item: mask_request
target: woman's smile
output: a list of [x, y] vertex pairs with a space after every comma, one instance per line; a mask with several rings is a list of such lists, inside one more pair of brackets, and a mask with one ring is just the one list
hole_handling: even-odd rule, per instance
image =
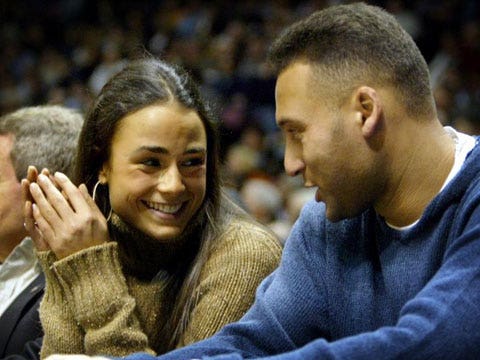
[[182, 210], [186, 207], [187, 201], [174, 204], [169, 204], [147, 201], [143, 200], [141, 201], [152, 213], [153, 211], [154, 215], [167, 220], [174, 220], [180, 218], [182, 214]]

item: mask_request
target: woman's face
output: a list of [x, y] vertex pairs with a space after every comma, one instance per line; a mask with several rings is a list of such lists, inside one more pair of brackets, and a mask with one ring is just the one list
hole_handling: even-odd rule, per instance
[[202, 204], [206, 191], [206, 178], [207, 144], [206, 134], [202, 121], [196, 112], [180, 105], [177, 101], [151, 105], [129, 114], [121, 119], [112, 140], [110, 157], [101, 170], [99, 178], [102, 182], [107, 182], [109, 189], [111, 206], [114, 212], [126, 222], [159, 241], [168, 241], [180, 235]]

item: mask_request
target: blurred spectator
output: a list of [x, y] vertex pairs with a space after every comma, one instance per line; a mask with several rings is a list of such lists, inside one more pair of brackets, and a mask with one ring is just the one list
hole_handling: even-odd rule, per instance
[[418, 38], [422, 30], [422, 25], [419, 18], [418, 14], [413, 11], [407, 7], [407, 2], [400, 0], [387, 0], [385, 5], [385, 9], [394, 15], [402, 26], [410, 35], [414, 40]]
[[[227, 175], [234, 191], [238, 191], [251, 172], [262, 170], [274, 179], [283, 172], [283, 153], [282, 140], [275, 123], [275, 82], [264, 62], [266, 47], [283, 27], [301, 17], [334, 3], [350, 2], [346, 0], [306, 0], [302, 1], [274, 0], [261, 1], [247, 0], [239, 2], [224, 1], [174, 0], [127, 2], [72, 0], [39, 1], [22, 0], [14, 2], [3, 1], [0, 7], [0, 116], [19, 107], [51, 102], [86, 111], [92, 95], [96, 94], [109, 77], [121, 69], [127, 60], [146, 52], [186, 67], [197, 81], [216, 114], [222, 131], [223, 158]], [[480, 6], [477, 0], [438, 1], [434, 0], [374, 0], [366, 2], [382, 6], [394, 14], [416, 41], [429, 64], [440, 119], [445, 126], [452, 124], [469, 133], [480, 134], [477, 117], [480, 112]], [[251, 147], [243, 141], [244, 132], [251, 127], [256, 129], [263, 139], [259, 148]]]
[[263, 177], [250, 177], [244, 181], [240, 191], [241, 200], [245, 206], [247, 211], [254, 216], [254, 218], [265, 225], [269, 225], [274, 222], [281, 210], [282, 202], [282, 196], [278, 188], [273, 181]]
[[229, 181], [229, 185], [236, 190], [238, 190], [243, 182], [251, 173], [260, 168], [260, 155], [253, 149], [241, 143], [236, 143], [228, 148], [225, 163], [225, 176]]
[[102, 57], [101, 63], [97, 65], [94, 70], [88, 81], [88, 84], [93, 94], [98, 94], [103, 86], [110, 78], [121, 70], [125, 66], [126, 62], [121, 57], [120, 49], [118, 44], [112, 42], [108, 42], [103, 45], [101, 53]]
[[287, 238], [294, 223], [297, 219], [303, 206], [305, 205], [307, 201], [314, 199], [316, 190], [315, 188], [309, 188], [299, 187], [285, 194], [284, 215], [276, 218], [276, 220], [269, 223], [269, 226], [280, 239], [284, 243]]

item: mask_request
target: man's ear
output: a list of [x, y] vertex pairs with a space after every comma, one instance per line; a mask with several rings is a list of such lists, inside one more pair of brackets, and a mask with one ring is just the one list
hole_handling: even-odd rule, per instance
[[382, 124], [382, 111], [383, 111], [378, 94], [373, 88], [366, 86], [361, 86], [355, 91], [354, 98], [355, 109], [358, 115], [358, 120], [362, 128], [362, 133], [365, 138], [371, 138], [380, 128]]

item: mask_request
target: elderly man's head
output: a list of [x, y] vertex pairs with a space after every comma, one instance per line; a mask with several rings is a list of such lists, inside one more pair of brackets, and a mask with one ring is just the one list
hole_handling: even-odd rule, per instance
[[27, 235], [23, 226], [23, 205], [21, 197], [21, 191], [20, 180], [25, 177], [28, 165], [35, 165], [38, 169], [47, 168], [52, 172], [59, 171], [67, 174], [71, 173], [78, 138], [84, 118], [77, 111], [58, 106], [38, 106], [24, 108], [0, 117], [0, 262], [3, 262], [16, 245]]

